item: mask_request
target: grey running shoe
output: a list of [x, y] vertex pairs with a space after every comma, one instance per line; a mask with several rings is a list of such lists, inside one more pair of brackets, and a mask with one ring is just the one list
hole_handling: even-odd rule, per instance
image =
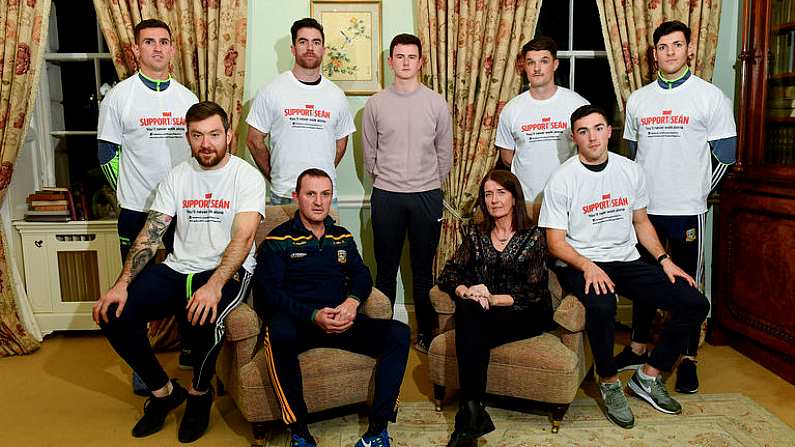
[[639, 369], [631, 378], [628, 385], [635, 395], [651, 404], [654, 408], [661, 412], [671, 414], [680, 414], [682, 410], [681, 405], [675, 400], [671, 398], [660, 376], [660, 375], [652, 379], [644, 379], [639, 376]]
[[607, 418], [624, 429], [631, 429], [634, 425], [634, 416], [630, 408], [620, 380], [614, 383], [600, 383], [599, 387], [606, 409]]

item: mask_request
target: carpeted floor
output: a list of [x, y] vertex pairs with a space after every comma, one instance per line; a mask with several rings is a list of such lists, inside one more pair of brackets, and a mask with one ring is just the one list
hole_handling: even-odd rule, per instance
[[[633, 447], [694, 446], [761, 446], [795, 446], [795, 431], [751, 399], [740, 394], [713, 394], [709, 395], [677, 396], [684, 408], [684, 415], [674, 416], [662, 414], [639, 400], [630, 397], [630, 403], [636, 418], [636, 427], [630, 430], [622, 430], [608, 421], [593, 399], [578, 399], [572, 404], [558, 434], [551, 434], [549, 420], [544, 416], [496, 408], [487, 408], [498, 429], [480, 440], [478, 447], [571, 446], [629, 446]], [[456, 405], [448, 405], [443, 413], [436, 412], [430, 402], [409, 402], [401, 404], [398, 422], [389, 426], [394, 446], [445, 446], [452, 428]], [[354, 414], [311, 424], [310, 429], [321, 447], [352, 446], [366, 427], [367, 420]], [[267, 446], [288, 446], [287, 434], [278, 429], [267, 442]]]

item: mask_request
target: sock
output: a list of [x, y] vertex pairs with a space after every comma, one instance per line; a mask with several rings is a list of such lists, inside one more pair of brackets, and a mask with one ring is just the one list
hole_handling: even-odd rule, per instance
[[292, 434], [297, 435], [303, 438], [308, 441], [314, 443], [314, 439], [311, 435], [306, 424], [297, 422], [289, 425], [288, 424], [288, 428]]
[[643, 367], [639, 368], [638, 367], [637, 373], [642, 380], [648, 381], [652, 381], [656, 380], [656, 377], [647, 375], [643, 371]]
[[152, 394], [155, 398], [162, 399], [168, 398], [172, 393], [174, 388], [172, 382], [169, 380], [165, 386], [166, 390], [166, 394], [162, 396], [155, 396], [153, 392]]
[[371, 437], [377, 435], [383, 431], [387, 426], [387, 422], [383, 421], [375, 421], [371, 420], [369, 424], [367, 432], [362, 437]]

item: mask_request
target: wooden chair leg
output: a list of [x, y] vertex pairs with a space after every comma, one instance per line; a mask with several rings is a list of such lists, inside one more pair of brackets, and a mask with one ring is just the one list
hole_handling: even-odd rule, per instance
[[435, 403], [435, 407], [436, 411], [442, 411], [442, 404], [445, 397], [445, 386], [441, 385], [433, 384], [434, 399]]
[[270, 432], [269, 428], [269, 424], [266, 422], [252, 422], [252, 431], [254, 439], [252, 443], [252, 447], [266, 446]]
[[551, 433], [558, 433], [563, 418], [568, 409], [570, 404], [553, 404], [551, 411], [552, 428]]

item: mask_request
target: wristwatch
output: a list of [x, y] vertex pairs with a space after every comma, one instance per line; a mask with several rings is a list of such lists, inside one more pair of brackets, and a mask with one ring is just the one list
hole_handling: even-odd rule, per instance
[[666, 253], [664, 253], [657, 257], [657, 260], [658, 264], [662, 264], [663, 261], [670, 258], [670, 256]]

